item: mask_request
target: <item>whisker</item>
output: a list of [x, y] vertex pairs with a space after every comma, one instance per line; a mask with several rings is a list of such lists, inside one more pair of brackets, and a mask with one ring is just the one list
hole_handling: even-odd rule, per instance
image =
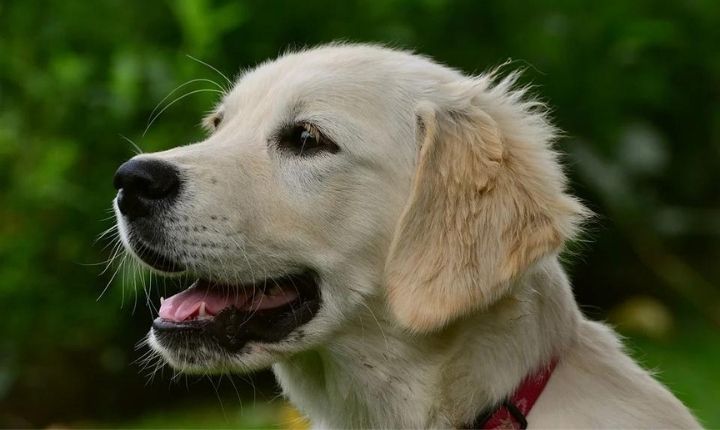
[[136, 152], [136, 155], [139, 155], [143, 153], [142, 149], [131, 139], [121, 134], [119, 134], [119, 138], [120, 137], [124, 140], [132, 145]]
[[222, 77], [223, 77], [230, 87], [232, 85], [232, 81], [223, 73], [215, 67], [206, 62], [203, 61], [199, 59], [188, 54], [186, 54], [187, 57], [195, 61], [208, 67], [217, 73]]
[[104, 295], [109, 288], [116, 276], [118, 272], [121, 268], [123, 264], [119, 265], [118, 266], [104, 288], [101, 292], [99, 296], [97, 297], [96, 301], [99, 301]]
[[117, 226], [118, 225], [114, 224], [108, 228], [98, 235], [98, 236], [93, 243], [94, 244], [95, 244], [102, 239], [112, 232], [117, 231]]
[[216, 386], [213, 382], [212, 377], [209, 375], [205, 375], [213, 388], [215, 392], [217, 398], [225, 421], [228, 422], [228, 419], [225, 410], [223, 402], [218, 389], [220, 383], [220, 379], [218, 382], [218, 386]]
[[171, 91], [161, 100], [157, 104], [150, 114], [148, 120], [153, 117], [156, 112], [164, 102], [179, 90], [185, 87], [194, 83], [199, 82], [209, 83], [214, 85], [218, 87], [221, 91], [225, 92], [226, 90], [225, 88], [213, 80], [204, 78], [195, 78], [197, 79], [192, 79], [184, 83], [177, 86]]
[[216, 89], [197, 89], [199, 90], [194, 90], [183, 95], [178, 97], [168, 104], [161, 110], [152, 118], [147, 126], [142, 133], [143, 138], [147, 133], [156, 120], [169, 108], [179, 101], [191, 95], [204, 92], [213, 92], [217, 93], [224, 94], [224, 92]]
[[380, 323], [372, 309], [365, 303], [363, 301], [359, 302], [367, 309], [377, 325], [384, 340], [386, 351], [390, 350], [388, 339]]
[[[104, 261], [105, 262], [94, 264], [96, 263], [88, 263], [88, 265], [94, 265], [105, 264], [105, 268], [102, 270], [98, 276], [104, 275], [113, 265], [116, 259], [118, 258], [121, 251], [122, 244], [118, 241], [114, 245], [111, 252], [111, 257]], [[111, 244], [109, 244], [102, 249], [104, 249]]]

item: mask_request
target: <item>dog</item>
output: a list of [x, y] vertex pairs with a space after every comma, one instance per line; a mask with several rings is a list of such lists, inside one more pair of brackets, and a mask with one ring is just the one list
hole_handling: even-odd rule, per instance
[[[271, 366], [285, 395], [318, 428], [697, 428], [701, 426], [685, 406], [627, 355], [612, 328], [582, 316], [558, 257], [566, 242], [576, 237], [590, 212], [568, 192], [560, 160], [551, 145], [558, 134], [541, 104], [516, 85], [517, 74], [468, 76], [414, 53], [374, 45], [335, 44], [285, 54], [244, 73], [204, 121], [209, 136], [201, 142], [132, 158], [116, 171], [114, 207], [123, 244], [132, 255], [156, 272], [197, 279], [188, 289], [163, 300], [148, 337], [149, 346], [174, 368], [190, 373], [249, 372]], [[516, 394], [525, 389], [538, 392], [518, 401]], [[496, 427], [478, 417], [500, 420]]]

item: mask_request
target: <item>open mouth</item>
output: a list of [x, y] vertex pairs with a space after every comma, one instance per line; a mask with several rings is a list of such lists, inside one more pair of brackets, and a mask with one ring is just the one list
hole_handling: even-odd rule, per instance
[[153, 331], [158, 341], [165, 346], [192, 347], [191, 342], [211, 342], [231, 352], [238, 350], [250, 341], [275, 342], [285, 339], [293, 330], [311, 320], [319, 310], [320, 300], [317, 274], [309, 269], [298, 274], [293, 274], [245, 285], [232, 285], [200, 279], [184, 291], [162, 300], [158, 316], [153, 323]]

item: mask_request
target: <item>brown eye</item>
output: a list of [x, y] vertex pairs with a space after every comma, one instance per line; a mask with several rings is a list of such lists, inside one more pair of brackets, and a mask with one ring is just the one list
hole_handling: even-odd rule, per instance
[[299, 124], [290, 127], [282, 133], [278, 142], [278, 147], [295, 155], [300, 156], [309, 156], [324, 152], [335, 153], [339, 151], [339, 147], [333, 142], [327, 138], [315, 127], [309, 124]]

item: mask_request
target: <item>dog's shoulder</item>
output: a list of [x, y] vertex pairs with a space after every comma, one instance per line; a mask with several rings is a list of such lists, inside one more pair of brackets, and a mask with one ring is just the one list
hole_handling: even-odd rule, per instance
[[577, 340], [560, 362], [545, 390], [528, 417], [534, 427], [540, 428], [701, 428], [699, 424], [686, 407], [664, 386], [626, 354], [619, 336], [605, 324], [584, 320], [579, 324]]

